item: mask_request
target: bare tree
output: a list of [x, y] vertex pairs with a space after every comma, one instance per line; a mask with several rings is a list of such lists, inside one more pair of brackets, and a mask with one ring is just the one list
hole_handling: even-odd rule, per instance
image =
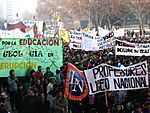
[[143, 25], [144, 22], [143, 21], [145, 16], [150, 13], [150, 9], [149, 11], [150, 5], [150, 1], [148, 0], [126, 0], [126, 4], [129, 10], [132, 11], [135, 16], [138, 17], [139, 23], [139, 27], [141, 32], [141, 36], [144, 36], [144, 23]]

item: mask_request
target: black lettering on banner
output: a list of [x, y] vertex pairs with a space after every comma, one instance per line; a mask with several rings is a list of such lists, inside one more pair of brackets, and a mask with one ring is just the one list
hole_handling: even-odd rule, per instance
[[94, 68], [93, 71], [94, 77], [95, 79], [98, 78], [98, 74], [99, 76], [99, 78], [104, 77], [104, 67], [102, 66], [97, 67], [99, 68]]
[[101, 91], [105, 91], [110, 89], [110, 85], [109, 80], [108, 78], [104, 78], [104, 79], [95, 80], [96, 90], [94, 92], [92, 84], [90, 82], [90, 86], [92, 93], [93, 93]]
[[3, 57], [22, 57], [23, 55], [24, 54], [20, 51], [4, 51], [3, 53]]
[[112, 70], [114, 73], [114, 69], [110, 66], [106, 66], [106, 70], [105, 68], [107, 74], [106, 75], [105, 77], [111, 77], [112, 75], [111, 74]]
[[125, 70], [123, 69], [114, 69], [114, 73], [115, 77], [117, 77], [126, 76], [126, 72], [127, 72], [125, 68]]
[[48, 57], [53, 57], [54, 55], [54, 53], [48, 53]]
[[90, 86], [92, 93], [98, 92], [95, 90], [94, 92], [93, 88], [92, 83], [90, 83]]
[[104, 65], [106, 66], [98, 66], [98, 67], [93, 69], [92, 72], [93, 70], [94, 78], [96, 79], [97, 78], [110, 77], [111, 75], [110, 71], [112, 71], [112, 68], [108, 66]]
[[133, 49], [129, 48], [117, 48], [117, 52], [123, 52], [127, 53], [128, 52], [133, 53]]
[[147, 87], [146, 80], [146, 78], [144, 77], [133, 77], [129, 78], [114, 78], [114, 85], [115, 89], [125, 89], [132, 88], [130, 89], [134, 88]]
[[30, 51], [29, 55], [31, 56], [29, 57], [43, 57], [42, 51], [38, 51], [34, 50], [36, 51]]
[[139, 53], [139, 50], [134, 50], [134, 53]]
[[130, 67], [128, 71], [129, 73], [128, 72], [129, 75], [127, 76], [135, 76], [134, 69], [135, 71], [135, 67]]
[[122, 48], [117, 48], [117, 52], [122, 52]]
[[146, 68], [146, 64], [144, 63], [140, 65], [142, 66], [140, 67], [144, 70], [140, 73], [142, 73], [142, 75], [146, 75], [147, 73]]

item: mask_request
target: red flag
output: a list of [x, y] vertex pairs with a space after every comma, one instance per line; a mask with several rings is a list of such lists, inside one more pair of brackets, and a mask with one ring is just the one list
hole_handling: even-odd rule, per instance
[[25, 29], [28, 27], [21, 22], [19, 22], [15, 24], [9, 24], [8, 22], [7, 26], [7, 30], [13, 30], [17, 28], [21, 28], [19, 29], [23, 32], [25, 32]]
[[84, 74], [84, 72], [79, 70], [80, 69], [78, 69], [73, 65], [69, 63], [68, 66], [68, 68], [66, 78], [65, 93], [65, 94], [68, 98], [68, 99], [76, 101], [80, 101], [87, 96], [88, 92], [88, 87]]

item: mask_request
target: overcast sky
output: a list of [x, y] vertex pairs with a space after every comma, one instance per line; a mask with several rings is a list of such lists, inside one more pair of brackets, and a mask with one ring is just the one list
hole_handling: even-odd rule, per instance
[[27, 11], [35, 13], [35, 12], [37, 5], [37, 0], [13, 0], [13, 6], [15, 7], [14, 10], [16, 13], [24, 13], [22, 12]]

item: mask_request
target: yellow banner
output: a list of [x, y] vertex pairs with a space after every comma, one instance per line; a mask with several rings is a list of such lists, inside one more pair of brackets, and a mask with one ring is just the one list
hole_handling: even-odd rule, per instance
[[70, 39], [70, 31], [68, 31], [64, 29], [65, 30], [59, 30], [59, 34], [60, 38], [64, 40], [64, 42], [65, 42], [69, 43]]

